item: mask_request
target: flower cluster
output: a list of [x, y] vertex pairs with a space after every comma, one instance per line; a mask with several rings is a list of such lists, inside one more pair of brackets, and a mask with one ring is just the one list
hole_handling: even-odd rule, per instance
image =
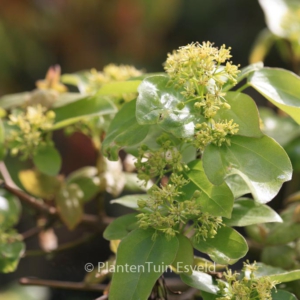
[[[172, 237], [181, 232], [188, 226], [189, 221], [194, 222], [189, 229], [193, 229], [194, 237], [197, 241], [211, 238], [217, 233], [217, 229], [222, 225], [222, 218], [209, 215], [201, 210], [201, 206], [196, 200], [202, 192], [196, 191], [191, 199], [184, 199], [185, 196], [181, 189], [190, 182], [183, 176], [182, 171], [188, 167], [181, 162], [182, 156], [178, 150], [167, 137], [163, 135], [156, 140], [161, 147], [156, 150], [151, 150], [145, 146], [141, 147], [138, 159], [135, 165], [138, 172], [138, 177], [146, 182], [153, 178], [157, 179], [156, 184], [151, 187], [148, 191], [149, 199], [145, 200], [139, 200], [138, 205], [141, 212], [138, 217], [140, 227], [146, 229], [150, 227], [159, 232], [165, 233], [167, 237]], [[159, 185], [160, 180], [168, 173], [172, 172], [168, 183]]]
[[101, 86], [106, 83], [117, 81], [124, 81], [129, 79], [135, 77], [141, 76], [143, 73], [142, 71], [138, 70], [134, 67], [129, 65], [122, 65], [118, 66], [114, 64], [110, 64], [106, 66], [105, 66], [102, 72], [99, 72], [95, 69], [91, 69], [91, 71], [87, 74], [87, 78], [89, 83], [88, 90], [87, 92], [92, 93], [98, 91]]
[[27, 106], [26, 111], [14, 110], [9, 116], [9, 121], [8, 123], [11, 127], [9, 137], [7, 141], [12, 155], [21, 154], [21, 158], [26, 159], [31, 156], [35, 154], [37, 147], [51, 143], [49, 131], [53, 125], [55, 117], [55, 113], [52, 111], [46, 111], [46, 108], [40, 105], [35, 106]]
[[196, 124], [195, 129], [196, 129], [195, 136], [193, 143], [197, 149], [203, 150], [208, 144], [212, 143], [218, 146], [222, 146], [224, 144], [230, 146], [230, 137], [238, 132], [238, 124], [234, 123], [233, 120], [227, 121], [228, 120], [220, 122], [212, 122], [210, 125], [205, 122]]
[[244, 263], [243, 273], [250, 273], [249, 276], [244, 276], [241, 280], [238, 273], [233, 273], [229, 270], [223, 274], [227, 282], [227, 284], [220, 280], [218, 284], [220, 289], [217, 300], [257, 300], [255, 299], [272, 300], [271, 291], [275, 286], [277, 282], [271, 280], [267, 277], [261, 277], [257, 278], [255, 275], [255, 271], [257, 270], [255, 263], [253, 264]]
[[200, 43], [193, 43], [178, 49], [171, 54], [169, 54], [165, 64], [165, 69], [170, 78], [170, 84], [172, 84], [177, 88], [183, 88], [182, 93], [186, 101], [179, 103], [178, 108], [181, 109], [189, 102], [193, 102], [195, 110], [198, 116], [202, 116], [201, 120], [206, 119], [202, 124], [197, 124], [194, 144], [201, 150], [209, 143], [213, 143], [219, 146], [225, 143], [230, 145], [230, 138], [225, 136], [238, 133], [238, 125], [233, 122], [233, 120], [223, 121], [216, 120], [219, 109], [231, 109], [230, 105], [226, 101], [223, 89], [224, 84], [228, 82], [235, 84], [237, 75], [239, 71], [237, 66], [228, 61], [231, 58], [230, 49], [223, 45], [219, 49], [215, 47], [209, 42]]

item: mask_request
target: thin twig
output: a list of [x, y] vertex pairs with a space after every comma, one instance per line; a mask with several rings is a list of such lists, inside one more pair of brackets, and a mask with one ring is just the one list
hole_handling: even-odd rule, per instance
[[96, 234], [89, 234], [67, 243], [65, 243], [61, 245], [55, 249], [47, 252], [42, 250], [29, 250], [24, 253], [23, 257], [32, 256], [38, 256], [51, 254], [60, 252], [73, 248], [82, 244], [92, 239], [95, 235]]
[[53, 215], [57, 214], [57, 212], [56, 208], [48, 205], [27, 194], [19, 189], [14, 188], [9, 185], [4, 181], [0, 181], [0, 186], [11, 193], [18, 197], [21, 201], [27, 204], [37, 210], [43, 213], [45, 213], [49, 215]]
[[43, 286], [51, 288], [64, 289], [70, 290], [87, 291], [91, 291], [102, 292], [106, 289], [106, 285], [102, 284], [87, 284], [83, 282], [67, 282], [51, 280], [47, 280], [31, 278], [21, 278], [19, 281], [20, 284], [24, 285], [39, 286]]

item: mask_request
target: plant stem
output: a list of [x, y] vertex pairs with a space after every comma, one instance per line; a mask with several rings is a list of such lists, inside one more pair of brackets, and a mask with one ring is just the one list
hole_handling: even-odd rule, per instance
[[242, 86], [238, 89], [237, 88], [236, 92], [241, 92], [250, 86], [248, 82]]
[[105, 290], [107, 286], [102, 284], [87, 284], [83, 282], [66, 282], [50, 280], [46, 280], [29, 278], [21, 278], [19, 281], [20, 284], [24, 285], [43, 286], [51, 288], [62, 289], [74, 290], [83, 291], [90, 291], [103, 292], [103, 290]]
[[47, 252], [40, 250], [32, 250], [26, 251], [23, 257], [32, 256], [38, 256], [61, 252], [75, 247], [84, 243], [92, 239], [95, 235], [96, 234], [89, 234], [73, 241], [60, 245], [58, 248], [52, 251]]

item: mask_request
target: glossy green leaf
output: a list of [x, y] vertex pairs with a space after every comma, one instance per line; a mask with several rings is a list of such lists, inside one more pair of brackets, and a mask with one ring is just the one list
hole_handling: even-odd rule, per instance
[[146, 200], [146, 202], [149, 198], [149, 195], [145, 194], [137, 194], [133, 195], [129, 195], [123, 196], [117, 199], [110, 201], [111, 204], [120, 204], [120, 205], [134, 209], [137, 209], [138, 207], [138, 201], [141, 200]]
[[105, 155], [111, 160], [118, 160], [118, 151], [122, 148], [128, 146], [132, 146], [137, 144], [144, 140], [147, 135], [149, 130], [149, 126], [142, 126], [138, 124], [135, 116], [136, 106], [136, 101], [131, 101], [123, 106], [120, 110], [116, 115], [111, 124], [109, 128], [105, 139], [103, 142], [103, 150]]
[[190, 275], [192, 274], [193, 270], [194, 257], [193, 252], [193, 247], [189, 239], [185, 236], [181, 234], [180, 234], [175, 237], [178, 239], [179, 245], [177, 253], [175, 258], [173, 262], [172, 263], [172, 267], [174, 267], [176, 273], [184, 273]]
[[111, 222], [107, 227], [103, 233], [103, 237], [108, 240], [115, 240], [122, 239], [128, 235], [131, 231], [137, 227], [137, 222], [136, 213], [131, 213], [133, 214], [129, 214], [119, 217]]
[[224, 270], [226, 267], [226, 265], [218, 264], [202, 257], [194, 256], [194, 270], [201, 271], [202, 273], [202, 271], [206, 273], [211, 272], [215, 272]]
[[214, 238], [209, 238], [205, 241], [201, 241], [197, 242], [195, 239], [193, 242], [194, 248], [209, 255], [211, 259], [217, 263], [224, 264], [232, 264], [236, 262], [241, 258], [245, 256], [248, 250], [248, 246], [246, 241], [243, 236], [233, 229], [229, 227], [221, 227], [218, 231]]
[[282, 282], [288, 282], [300, 279], [300, 270], [295, 270], [293, 271], [287, 271], [283, 273], [279, 274], [269, 275], [270, 279], [275, 281]]
[[[259, 278], [261, 277], [265, 277], [267, 276], [285, 273], [286, 271], [280, 268], [264, 264], [264, 263], [259, 262], [257, 263], [256, 264], [256, 270], [254, 271], [255, 277]], [[250, 271], [246, 271], [245, 274], [245, 275], [248, 279], [250, 275]]]
[[17, 223], [19, 219], [21, 212], [21, 206], [18, 198], [2, 189], [0, 191], [0, 230], [7, 229], [11, 227]]
[[26, 190], [31, 194], [37, 197], [43, 198], [51, 200], [60, 188], [61, 184], [61, 181], [56, 177], [47, 175], [34, 170], [28, 169], [30, 170], [23, 170], [18, 173], [20, 181]]
[[[264, 66], [262, 62], [259, 62], [248, 65], [240, 70], [242, 72], [238, 73], [236, 80], [238, 84], [241, 81], [246, 78], [252, 73], [257, 70], [261, 69]], [[229, 81], [227, 81], [223, 88], [223, 91], [227, 91], [231, 89], [231, 88], [235, 86], [235, 84]]]
[[181, 200], [191, 199], [195, 191], [201, 191], [200, 196], [195, 200], [201, 204], [202, 211], [207, 212], [215, 216], [223, 216], [230, 218], [234, 199], [233, 195], [228, 186], [224, 183], [218, 186], [213, 185], [207, 178], [203, 168], [201, 160], [196, 160], [188, 164], [189, 170], [183, 174], [191, 181], [182, 188], [182, 193]]
[[[4, 273], [8, 273], [13, 272], [15, 271], [18, 265], [20, 259], [23, 254], [25, 249], [25, 245], [23, 242], [16, 240], [15, 236], [13, 233], [9, 241], [0, 244], [0, 272]], [[5, 233], [1, 233], [0, 231], [0, 235], [3, 234], [7, 234]]]
[[290, 161], [284, 150], [272, 139], [266, 136], [259, 138], [252, 138], [237, 136], [231, 137], [231, 146], [225, 146], [219, 147], [211, 144], [204, 149], [203, 160], [203, 166], [208, 179], [214, 184], [221, 184], [227, 175], [237, 174], [241, 176], [246, 182], [257, 201], [264, 203], [269, 201], [274, 197], [281, 187], [282, 183], [291, 179], [292, 169]]
[[125, 182], [124, 191], [127, 191], [135, 193], [144, 192], [145, 192], [154, 184], [150, 181], [149, 180], [146, 186], [145, 186], [143, 181], [138, 178], [136, 173], [123, 172], [123, 174], [125, 178]]
[[273, 110], [266, 108], [260, 108], [259, 111], [261, 119], [263, 123], [262, 129], [265, 134], [275, 139], [281, 146], [285, 146], [295, 138], [300, 135], [300, 128], [298, 124], [294, 120], [288, 116], [284, 116], [276, 114]]
[[260, 93], [276, 106], [288, 114], [300, 125], [300, 78], [295, 74], [289, 71], [281, 69], [269, 68], [264, 68], [253, 73], [249, 78], [249, 84]]
[[77, 171], [71, 173], [66, 179], [67, 183], [74, 183], [78, 185], [83, 193], [84, 194], [82, 200], [84, 202], [86, 202], [92, 199], [98, 194], [100, 181], [98, 176], [97, 175], [98, 171], [97, 168], [93, 167], [86, 167], [75, 170]]
[[239, 130], [237, 134], [238, 135], [252, 137], [260, 137], [263, 135], [260, 129], [259, 124], [259, 119], [258, 110], [255, 103], [251, 97], [247, 95], [242, 93], [232, 92], [227, 92], [225, 98], [227, 102], [231, 107], [230, 109], [220, 109], [214, 118], [217, 120], [232, 120], [239, 125]]
[[72, 183], [62, 187], [57, 194], [55, 198], [56, 206], [60, 216], [63, 221], [67, 226], [71, 231], [81, 222], [83, 215], [83, 211], [82, 202], [83, 194], [80, 188], [76, 184]]
[[231, 190], [233, 194], [235, 199], [240, 197], [251, 192], [248, 186], [244, 180], [238, 175], [236, 173], [225, 178], [225, 181]]
[[232, 215], [230, 219], [223, 219], [224, 223], [228, 226], [245, 226], [253, 224], [265, 223], [274, 222], [282, 222], [281, 217], [272, 209], [268, 206], [263, 204], [258, 203], [250, 199], [242, 199], [235, 201], [233, 206]]
[[200, 290], [203, 291], [213, 294], [217, 294], [217, 293], [219, 289], [216, 282], [211, 275], [198, 271], [193, 271], [193, 275], [181, 274], [180, 276], [183, 282], [190, 286]]
[[[110, 290], [110, 299], [117, 300], [123, 300], [125, 295], [127, 300], [147, 300], [156, 281], [166, 269], [174, 260], [178, 249], [178, 241], [176, 237], [169, 240], [166, 239], [165, 235], [157, 235], [155, 239], [153, 239], [154, 230], [150, 230], [137, 229], [132, 232], [125, 238], [121, 242], [118, 248], [116, 264], [116, 268], [119, 268], [119, 271], [113, 274]], [[126, 270], [126, 265], [128, 266]]]
[[181, 110], [177, 106], [185, 100], [182, 94], [181, 95], [182, 90], [168, 86], [169, 78], [166, 76], [153, 76], [145, 78], [138, 89], [139, 95], [137, 100], [136, 115], [138, 123], [142, 125], [152, 125], [157, 124], [164, 130], [173, 134], [177, 137], [189, 137], [193, 135], [194, 131], [195, 112], [193, 103], [187, 103]]
[[38, 170], [43, 173], [50, 176], [54, 176], [58, 174], [61, 168], [62, 160], [60, 155], [56, 148], [55, 149], [52, 145], [48, 145], [43, 147], [39, 147], [37, 152], [33, 157], [33, 161]]
[[272, 300], [297, 300], [296, 296], [293, 294], [291, 294], [291, 293], [284, 290], [277, 289], [272, 291]]
[[59, 129], [66, 126], [74, 123], [84, 118], [99, 115], [103, 115], [112, 114], [116, 112], [116, 108], [108, 99], [103, 96], [93, 96], [87, 97], [82, 99], [54, 109], [55, 115], [56, 113], [55, 123], [52, 129], [54, 130]]
[[140, 80], [131, 80], [129, 81], [111, 82], [103, 85], [99, 90], [98, 89], [97, 95], [116, 95], [130, 93], [137, 93], [138, 86], [140, 85], [142, 81]]

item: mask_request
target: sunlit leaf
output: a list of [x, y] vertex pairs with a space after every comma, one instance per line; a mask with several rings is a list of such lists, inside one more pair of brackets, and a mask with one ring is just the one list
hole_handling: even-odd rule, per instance
[[249, 78], [249, 84], [260, 93], [276, 106], [288, 114], [300, 125], [300, 78], [295, 74], [289, 71], [281, 69], [271, 68], [263, 68], [253, 73]]
[[272, 222], [282, 222], [281, 217], [273, 210], [269, 206], [262, 204], [256, 202], [250, 199], [241, 199], [234, 202], [232, 214], [230, 219], [223, 219], [224, 223], [228, 226], [245, 226], [253, 224], [265, 223]]
[[53, 176], [49, 176], [33, 170], [23, 170], [19, 172], [19, 178], [22, 184], [27, 191], [33, 195], [37, 197], [48, 199], [52, 199], [59, 189], [61, 185], [61, 183], [59, 179]]
[[284, 150], [272, 139], [266, 136], [259, 138], [252, 138], [237, 136], [231, 137], [231, 145], [219, 147], [211, 144], [204, 149], [203, 160], [203, 166], [208, 179], [214, 184], [221, 184], [227, 175], [237, 174], [241, 176], [246, 182], [257, 201], [264, 203], [269, 201], [274, 197], [281, 187], [282, 183], [291, 179], [292, 169], [290, 161]]
[[181, 274], [180, 276], [183, 282], [190, 286], [200, 290], [203, 291], [213, 294], [217, 294], [217, 293], [219, 289], [216, 282], [211, 275], [198, 271], [193, 271], [192, 275]]
[[193, 244], [196, 249], [200, 251], [208, 254], [212, 260], [220, 264], [232, 264], [236, 262], [241, 258], [245, 256], [248, 250], [248, 246], [246, 241], [243, 236], [233, 229], [229, 227], [221, 227], [217, 232], [214, 238], [209, 238], [204, 241], [200, 241], [194, 240]]

